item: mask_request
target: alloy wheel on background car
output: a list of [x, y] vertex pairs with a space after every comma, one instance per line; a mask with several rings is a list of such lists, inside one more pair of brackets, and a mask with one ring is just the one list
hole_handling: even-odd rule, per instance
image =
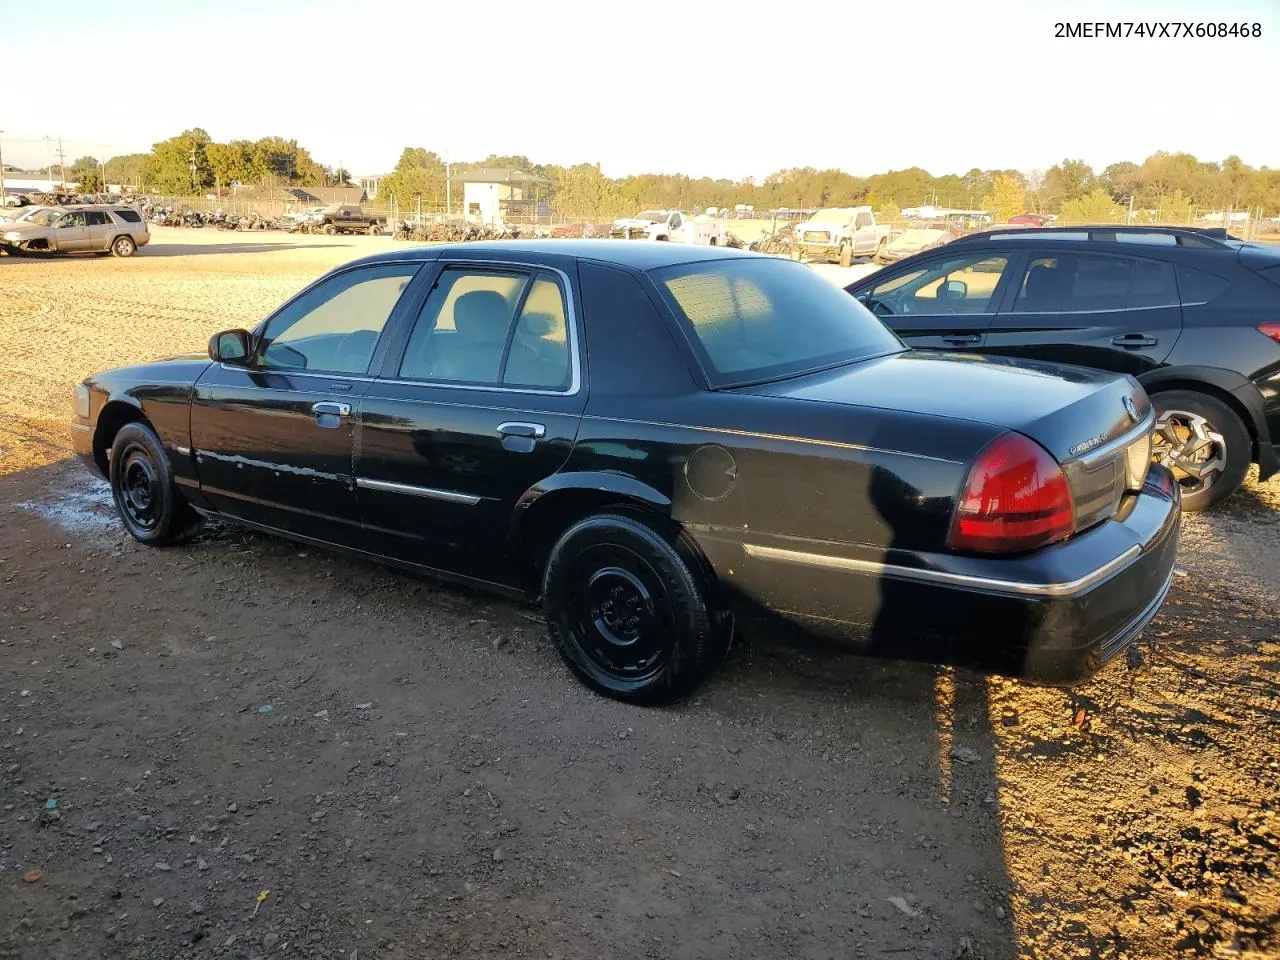
[[1207, 490], [1221, 475], [1227, 464], [1226, 440], [1205, 417], [1189, 411], [1167, 410], [1158, 419], [1153, 439], [1153, 457], [1172, 471], [1186, 493], [1192, 493]]

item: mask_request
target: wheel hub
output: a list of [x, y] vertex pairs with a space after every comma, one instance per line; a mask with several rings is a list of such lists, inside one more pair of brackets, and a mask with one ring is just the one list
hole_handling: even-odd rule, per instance
[[587, 596], [591, 619], [601, 637], [609, 643], [620, 647], [629, 646], [637, 642], [645, 632], [653, 617], [653, 602], [644, 584], [630, 572], [617, 567], [609, 567], [596, 572], [588, 581]]
[[133, 450], [126, 453], [122, 464], [119, 488], [121, 505], [129, 520], [139, 527], [148, 529], [156, 525], [160, 504], [157, 487], [157, 476], [150, 459], [141, 451]]
[[1200, 415], [1185, 411], [1170, 410], [1163, 413], [1157, 421], [1153, 442], [1153, 455], [1156, 460], [1172, 470], [1175, 477], [1184, 488], [1194, 490], [1208, 488], [1226, 467], [1226, 445], [1222, 434], [1216, 431], [1211, 423]]

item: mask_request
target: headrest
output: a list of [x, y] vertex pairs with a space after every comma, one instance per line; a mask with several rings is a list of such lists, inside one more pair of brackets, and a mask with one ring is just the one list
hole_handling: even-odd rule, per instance
[[505, 341], [512, 310], [507, 301], [501, 294], [491, 290], [478, 290], [469, 292], [459, 297], [454, 306], [454, 321], [457, 334], [470, 342], [491, 344]]

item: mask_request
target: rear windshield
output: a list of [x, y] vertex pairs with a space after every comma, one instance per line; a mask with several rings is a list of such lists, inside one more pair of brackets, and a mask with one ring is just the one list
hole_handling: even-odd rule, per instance
[[776, 379], [902, 350], [904, 345], [861, 304], [805, 266], [794, 261], [763, 257], [708, 261], [659, 269], [651, 272], [665, 300], [683, 324], [713, 386], [724, 387]]

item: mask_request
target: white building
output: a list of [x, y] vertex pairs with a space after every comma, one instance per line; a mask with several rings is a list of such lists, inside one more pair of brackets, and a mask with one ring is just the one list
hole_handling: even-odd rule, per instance
[[546, 185], [549, 181], [517, 169], [505, 168], [481, 168], [455, 177], [463, 186], [463, 209], [465, 219], [469, 222], [490, 226], [504, 223], [509, 219], [534, 215], [538, 212], [538, 194], [540, 186]]

